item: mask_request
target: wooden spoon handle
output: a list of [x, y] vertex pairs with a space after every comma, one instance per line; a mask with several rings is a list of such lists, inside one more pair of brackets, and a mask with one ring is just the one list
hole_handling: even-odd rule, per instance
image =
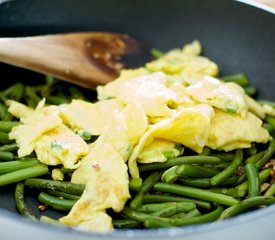
[[120, 70], [119, 56], [137, 51], [138, 43], [127, 35], [111, 33], [95, 32], [87, 32], [83, 33], [72, 33], [29, 37], [11, 38], [0, 38], [0, 61], [13, 65], [36, 71], [44, 74], [48, 74], [67, 81], [86, 87], [93, 88], [100, 84], [104, 84], [114, 79]]

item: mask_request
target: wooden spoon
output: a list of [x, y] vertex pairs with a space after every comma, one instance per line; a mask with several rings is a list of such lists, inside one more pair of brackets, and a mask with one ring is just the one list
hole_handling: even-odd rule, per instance
[[125, 34], [121, 34], [102, 32], [80, 32], [78, 33], [70, 33], [28, 37], [8, 38], [0, 38], [0, 61], [6, 63], [53, 76], [76, 84], [84, 87], [93, 88], [98, 85], [107, 83], [115, 78], [123, 66], [120, 62], [122, 55], [131, 54], [139, 51], [140, 45], [137, 41]]

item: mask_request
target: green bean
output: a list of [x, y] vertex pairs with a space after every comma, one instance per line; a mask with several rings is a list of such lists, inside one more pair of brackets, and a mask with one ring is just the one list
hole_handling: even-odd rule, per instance
[[249, 81], [247, 76], [244, 74], [240, 73], [238, 74], [230, 75], [221, 77], [221, 81], [222, 80], [226, 82], [233, 82], [243, 87], [246, 87], [247, 86]]
[[177, 182], [184, 185], [193, 187], [204, 188], [208, 188], [212, 186], [210, 183], [210, 178], [179, 178]]
[[211, 153], [211, 148], [207, 147], [204, 147], [202, 151], [199, 155], [202, 156], [209, 156]]
[[64, 166], [63, 166], [62, 165], [61, 170], [63, 173], [64, 174], [72, 173], [76, 170], [74, 169], [65, 168]]
[[8, 88], [3, 91], [3, 93], [5, 98], [2, 100], [5, 100], [9, 98], [10, 99], [17, 100], [15, 101], [20, 101], [23, 97], [25, 89], [25, 86], [21, 83], [16, 83], [14, 84]]
[[129, 189], [136, 192], [140, 191], [142, 184], [142, 179], [140, 178], [131, 178], [129, 182]]
[[196, 209], [194, 209], [189, 212], [183, 217], [188, 218], [194, 217], [201, 216], [201, 214], [198, 209], [194, 208]]
[[46, 97], [47, 103], [55, 105], [59, 105], [68, 103], [70, 102], [68, 98], [61, 96], [49, 96], [47, 98]]
[[17, 126], [21, 123], [17, 121], [0, 121], [0, 131], [4, 132], [9, 133], [13, 127]]
[[169, 207], [174, 206], [178, 209], [176, 210], [179, 211], [187, 212], [195, 208], [196, 206], [195, 202], [187, 201], [189, 202], [173, 202], [157, 203], [145, 204], [136, 209], [137, 211], [147, 213], [158, 211]]
[[273, 183], [267, 190], [264, 194], [265, 197], [273, 197], [275, 194], [275, 184]]
[[37, 94], [34, 87], [32, 86], [27, 86], [25, 89], [25, 93], [28, 98], [33, 100], [33, 101], [35, 104], [36, 105], [31, 107], [35, 107], [38, 103], [39, 101], [40, 103], [41, 99]]
[[4, 132], [1, 132], [0, 130], [0, 143], [3, 144], [9, 144], [14, 142], [14, 140], [10, 140], [9, 137], [8, 133]]
[[172, 193], [189, 197], [191, 197], [208, 201], [218, 203], [229, 206], [233, 205], [239, 202], [238, 200], [230, 196], [212, 192], [211, 191], [187, 186], [183, 186], [175, 184], [162, 183], [158, 182], [160, 183], [155, 184], [153, 188], [154, 190]]
[[[184, 185], [185, 185], [193, 187], [204, 188], [208, 188], [212, 187], [211, 183], [210, 182], [210, 178], [180, 178], [179, 177], [178, 182]], [[227, 179], [222, 183], [218, 186], [231, 186], [235, 184], [238, 178], [237, 176], [233, 176]]]
[[200, 166], [194, 166], [186, 164], [181, 164], [183, 165], [178, 166], [176, 170], [176, 174], [179, 176], [186, 177], [211, 177], [217, 174], [218, 174], [219, 171], [215, 169], [208, 168]]
[[265, 152], [266, 151], [262, 151], [256, 154], [251, 156], [245, 160], [245, 163], [255, 163], [260, 160], [263, 156]]
[[235, 153], [229, 152], [220, 152], [216, 153], [211, 153], [211, 157], [212, 156], [219, 158], [222, 162], [232, 162], [235, 156]]
[[258, 170], [262, 168], [266, 163], [266, 162], [270, 160], [273, 155], [275, 151], [275, 139], [272, 139], [270, 142], [270, 144], [268, 148], [265, 152], [264, 154], [260, 160], [256, 162], [256, 166]]
[[42, 203], [43, 203], [48, 206], [49, 206], [54, 209], [64, 211], [69, 211], [73, 207], [76, 202], [76, 200], [61, 199], [57, 197], [52, 196], [44, 192], [41, 192], [38, 197], [38, 200]]
[[256, 153], [257, 155], [257, 148], [255, 144], [252, 144], [252, 146], [250, 148], [246, 149], [247, 153], [251, 156], [255, 155]]
[[[180, 212], [180, 213], [173, 215], [169, 218], [173, 219], [182, 218], [186, 216], [188, 214], [184, 212]], [[191, 210], [190, 212], [196, 210], [198, 209], [193, 209], [195, 210]]]
[[177, 219], [182, 218], [184, 217], [185, 219], [188, 218], [194, 217], [201, 216], [201, 214], [197, 208], [196, 208], [192, 210], [187, 213], [183, 212], [181, 212], [172, 216], [171, 215], [171, 219]]
[[[0, 161], [10, 161], [14, 159], [14, 154], [12, 152], [8, 152], [0, 151]], [[0, 168], [0, 173], [1, 171], [1, 167]], [[1, 165], [1, 162], [0, 164]]]
[[24, 160], [18, 160], [14, 161], [2, 162], [0, 164], [0, 174], [3, 174], [11, 172], [22, 169], [31, 167], [36, 165], [40, 163], [39, 162], [37, 159], [28, 159]]
[[151, 55], [155, 58], [157, 59], [163, 56], [165, 53], [161, 51], [158, 49], [152, 48], [150, 51]]
[[248, 181], [248, 197], [255, 197], [260, 195], [260, 184], [258, 172], [257, 168], [255, 163], [249, 163], [245, 165], [245, 169]]
[[53, 190], [60, 191], [74, 195], [80, 196], [83, 192], [85, 187], [85, 185], [81, 184], [75, 184], [70, 182], [64, 181], [59, 181], [43, 179], [34, 178], [30, 178], [25, 181], [25, 185], [32, 188], [35, 188], [47, 190]]
[[0, 147], [0, 151], [7, 152], [13, 152], [18, 150], [18, 146], [17, 143], [10, 143], [12, 144], [8, 144], [1, 146]]
[[140, 222], [130, 219], [121, 219], [119, 220], [114, 220], [112, 221], [115, 228], [137, 228], [141, 227], [141, 226]]
[[239, 150], [236, 151], [236, 155], [235, 158], [229, 166], [219, 173], [211, 178], [210, 181], [210, 183], [214, 186], [216, 186], [220, 184], [231, 176], [237, 169], [242, 163], [243, 159], [243, 151], [239, 149]]
[[[170, 226], [182, 226], [196, 224], [214, 221], [214, 220], [218, 219], [223, 211], [223, 207], [222, 206], [218, 206], [216, 209], [209, 213], [201, 215], [201, 216], [185, 218], [185, 217], [177, 219], [171, 218], [166, 218], [156, 217], [152, 218], [148, 217], [149, 218], [145, 219], [144, 225], [147, 226], [148, 226], [147, 222], [152, 219], [155, 220], [155, 227], [162, 227], [163, 225], [162, 223], [164, 222], [168, 224], [170, 224]], [[157, 220], [160, 221], [161, 225], [159, 226], [156, 224], [158, 223]]]
[[270, 125], [271, 125], [272, 128], [275, 129], [275, 118], [271, 116], [266, 116], [264, 120], [264, 121]]
[[149, 214], [144, 213], [136, 211], [126, 206], [125, 206], [123, 210], [122, 209], [122, 214], [128, 218], [132, 219], [139, 222], [144, 222], [147, 218], [151, 218], [152, 216]]
[[158, 228], [169, 227], [173, 227], [173, 225], [169, 223], [164, 221], [160, 218], [147, 218], [144, 223], [144, 226], [147, 228]]
[[175, 206], [172, 206], [165, 208], [158, 211], [157, 211], [150, 213], [152, 216], [165, 217], [169, 217], [173, 215], [177, 214], [177, 207]]
[[136, 208], [142, 205], [143, 197], [144, 193], [148, 192], [154, 185], [154, 184], [160, 180], [162, 173], [163, 172], [153, 172], [146, 178], [141, 186], [140, 192], [139, 192], [131, 202], [130, 204], [131, 208], [137, 209]]
[[1, 175], [0, 176], [0, 186], [8, 185], [9, 184], [18, 182], [32, 177], [37, 177], [45, 175], [49, 173], [48, 167], [45, 165], [40, 163], [36, 165], [31, 167], [18, 170]]
[[221, 213], [223, 212], [223, 208], [222, 206], [218, 206], [216, 209], [209, 213], [194, 217], [177, 219], [171, 219], [174, 226], [180, 226], [196, 224], [208, 222], [211, 222], [219, 218]]
[[144, 193], [143, 192], [139, 192], [135, 195], [134, 199], [130, 202], [130, 207], [134, 209], [135, 209], [142, 205], [143, 201], [143, 197]]
[[47, 194], [48, 192], [49, 194], [54, 196], [63, 198], [71, 200], [79, 200], [80, 198], [80, 196], [78, 196], [66, 193], [60, 191], [52, 190], [47, 190]]
[[[12, 119], [12, 115], [8, 112], [7, 106], [1, 102], [0, 103], [0, 119], [5, 120], [10, 120]], [[6, 100], [5, 98], [4, 102]]]
[[[271, 171], [271, 168], [266, 168], [268, 169], [265, 169], [259, 172], [259, 177], [260, 183], [261, 183], [265, 182], [270, 175]], [[242, 195], [243, 198], [248, 190], [248, 181], [246, 181], [242, 183], [235, 187], [235, 189], [237, 189], [245, 193], [244, 194], [243, 197]]]
[[176, 170], [178, 167], [179, 166], [174, 166], [168, 169], [163, 173], [161, 177], [162, 181], [168, 183], [172, 183], [176, 181], [178, 177], [177, 173], [176, 175]]
[[161, 194], [157, 195], [149, 194], [148, 193], [143, 196], [143, 203], [149, 203], [166, 202], [177, 202], [186, 201], [195, 202], [197, 206], [205, 209], [209, 209], [211, 208], [211, 204], [209, 202], [201, 200], [189, 198], [187, 198], [179, 196], [174, 196]]
[[17, 209], [20, 214], [32, 220], [36, 220], [36, 217], [31, 213], [29, 209], [26, 205], [24, 199], [24, 183], [20, 182], [21, 183], [17, 183], [15, 190], [15, 200]]
[[248, 86], [244, 88], [245, 92], [248, 96], [252, 96], [251, 97], [256, 95], [257, 91], [258, 90], [254, 87], [252, 86]]
[[262, 205], [267, 205], [275, 203], [275, 199], [273, 196], [272, 198], [268, 197], [260, 196], [255, 196], [257, 197], [252, 197], [244, 200], [235, 205], [228, 208], [223, 211], [219, 219], [221, 220], [227, 218], [232, 217], [251, 208], [253, 208]]
[[221, 162], [221, 161], [218, 157], [208, 156], [203, 156], [196, 155], [192, 156], [188, 156], [180, 157], [169, 159], [166, 161], [162, 163], [157, 163], [143, 164], [139, 166], [140, 173], [141, 172], [149, 171], [167, 168], [177, 165], [186, 164], [217, 164]]
[[77, 89], [76, 87], [72, 86], [71, 85], [68, 89], [68, 90], [70, 94], [72, 99], [80, 99], [85, 100], [85, 98], [82, 92]]
[[240, 198], [242, 197], [247, 193], [241, 189], [231, 188], [210, 188], [209, 191], [226, 195], [231, 196], [235, 198]]

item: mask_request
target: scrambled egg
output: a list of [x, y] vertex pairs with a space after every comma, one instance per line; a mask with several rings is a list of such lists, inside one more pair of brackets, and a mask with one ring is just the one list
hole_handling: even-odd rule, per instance
[[227, 112], [235, 113], [239, 113], [243, 117], [245, 117], [247, 112], [248, 107], [246, 101], [244, 90], [238, 85], [234, 83], [230, 82], [225, 83], [217, 79], [210, 77], [204, 77], [201, 81], [195, 84], [191, 85], [186, 88], [186, 92], [191, 98], [200, 103], [204, 103], [221, 109]]
[[[19, 157], [27, 156], [34, 151], [41, 162], [50, 165], [58, 165], [51, 174], [54, 179], [62, 180], [63, 176], [59, 169], [61, 165], [75, 170], [70, 181], [86, 185], [84, 192], [67, 216], [60, 219], [63, 224], [93, 231], [111, 231], [113, 227], [111, 217], [106, 213], [106, 209], [112, 208], [116, 213], [122, 210], [126, 202], [130, 198], [128, 173], [134, 178], [139, 178], [137, 163], [165, 162], [168, 157], [176, 157], [182, 154], [186, 146], [199, 154], [205, 146], [215, 149], [229, 151], [234, 149], [250, 147], [252, 142], [265, 143], [271, 138], [267, 130], [262, 127], [262, 120], [266, 114], [275, 115], [274, 110], [265, 105], [262, 106], [246, 95], [241, 87], [233, 83], [226, 83], [214, 78], [218, 73], [218, 68], [215, 63], [204, 57], [198, 56], [201, 52], [201, 45], [196, 41], [180, 49], [172, 50], [160, 58], [147, 64], [142, 68], [122, 71], [119, 78], [108, 84], [97, 88], [99, 102], [91, 103], [80, 100], [74, 100], [70, 103], [57, 106], [45, 106], [45, 101], [41, 101], [35, 110], [15, 101], [8, 100], [9, 111], [23, 123], [13, 128], [9, 135], [10, 139], [15, 139], [19, 147], [18, 153]], [[85, 133], [99, 136], [97, 140], [91, 144], [85, 143]]]
[[266, 143], [270, 138], [268, 131], [262, 127], [262, 121], [249, 111], [245, 119], [236, 114], [232, 114], [228, 113], [218, 110], [216, 110], [213, 118], [211, 124], [208, 141], [206, 145], [213, 149], [223, 150], [228, 151], [238, 148], [247, 148], [251, 147], [251, 142]]

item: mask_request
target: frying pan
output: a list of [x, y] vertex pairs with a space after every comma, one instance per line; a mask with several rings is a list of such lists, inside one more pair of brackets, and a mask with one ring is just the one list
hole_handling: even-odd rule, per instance
[[[25, 36], [51, 33], [93, 30], [127, 33], [143, 42], [145, 46], [166, 50], [180, 46], [195, 39], [200, 40], [204, 48], [204, 55], [218, 63], [221, 74], [229, 74], [240, 72], [248, 74], [252, 85], [257, 87], [259, 91], [258, 98], [262, 99], [275, 100], [274, 92], [275, 82], [275, 12], [270, 9], [250, 5], [243, 1], [223, 0], [134, 0], [35, 0], [15, 0], [13, 1], [0, 1], [0, 37]], [[19, 216], [16, 212], [13, 196], [13, 187], [5, 187], [0, 189], [0, 240], [31, 239], [47, 240], [52, 239], [66, 240], [123, 239], [166, 239], [170, 238], [187, 240], [202, 239], [206, 240], [219, 239], [261, 239], [268, 240], [274, 239], [275, 205], [263, 209], [244, 214], [222, 222], [202, 224], [188, 227], [153, 230], [136, 230], [118, 231], [105, 235], [83, 232], [63, 227], [42, 224], [37, 222], [31, 222]], [[38, 81], [39, 75], [28, 71], [1, 64], [0, 68], [1, 78], [0, 87], [2, 88], [14, 81]], [[29, 196], [27, 203], [33, 209], [37, 209], [37, 201]], [[50, 216], [57, 217], [56, 213], [48, 212]]]

